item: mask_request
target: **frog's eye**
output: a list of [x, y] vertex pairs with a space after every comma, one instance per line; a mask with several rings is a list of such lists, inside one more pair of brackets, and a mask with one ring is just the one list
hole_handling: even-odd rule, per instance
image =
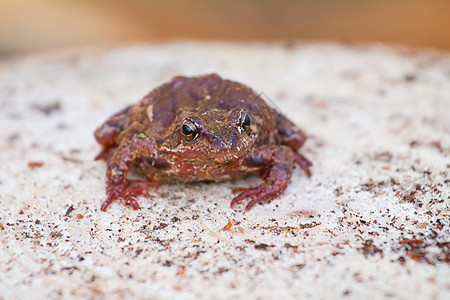
[[198, 136], [198, 128], [194, 122], [188, 119], [185, 119], [182, 124], [181, 129], [182, 134], [186, 137], [186, 140], [190, 141], [196, 139]]
[[238, 130], [242, 129], [248, 134], [250, 129], [251, 121], [250, 117], [246, 112], [242, 111], [241, 111], [239, 116], [238, 123]]

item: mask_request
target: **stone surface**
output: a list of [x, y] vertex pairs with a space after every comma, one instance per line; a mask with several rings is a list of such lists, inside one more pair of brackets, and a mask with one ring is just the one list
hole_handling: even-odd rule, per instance
[[[0, 299], [32, 298], [107, 298], [184, 299], [351, 298], [450, 299], [449, 237], [450, 233], [450, 54], [389, 48], [381, 45], [200, 43], [187, 42], [141, 45], [40, 54], [0, 61]], [[114, 202], [105, 213], [98, 209], [105, 198], [104, 184], [105, 162], [92, 160], [100, 149], [93, 137], [93, 130], [111, 114], [125, 106], [136, 102], [151, 89], [177, 75], [197, 75], [211, 72], [248, 84], [276, 106], [309, 134], [303, 153], [314, 162], [312, 178], [308, 178], [296, 167], [286, 193], [274, 201], [257, 206], [245, 213], [243, 203], [235, 211], [229, 208], [232, 187], [256, 185], [260, 178], [249, 178], [226, 183], [162, 184], [159, 189], [150, 191], [151, 199], [139, 198], [140, 211]]]

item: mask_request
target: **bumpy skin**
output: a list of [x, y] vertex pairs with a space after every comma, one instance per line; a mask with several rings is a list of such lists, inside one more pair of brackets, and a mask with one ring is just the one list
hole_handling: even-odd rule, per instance
[[[252, 200], [246, 206], [247, 211], [257, 202], [274, 199], [286, 189], [295, 162], [299, 165], [307, 175], [311, 175], [309, 168], [312, 164], [298, 152], [306, 140], [305, 134], [287, 118], [267, 105], [253, 90], [243, 84], [223, 79], [215, 74], [196, 77], [176, 77], [151, 92], [135, 105], [126, 108], [114, 115], [95, 131], [95, 137], [103, 149], [95, 159], [107, 159], [106, 184], [107, 200], [100, 206], [103, 211], [116, 199], [123, 199], [135, 209], [139, 207], [135, 198], [139, 194], [149, 197], [146, 189], [150, 186], [157, 186], [157, 182], [172, 182], [215, 181], [230, 180], [258, 173], [262, 176], [265, 182], [254, 188], [235, 188], [232, 193], [239, 193], [231, 202], [231, 207], [248, 197]], [[133, 166], [149, 178], [149, 182], [127, 180], [127, 174]]]

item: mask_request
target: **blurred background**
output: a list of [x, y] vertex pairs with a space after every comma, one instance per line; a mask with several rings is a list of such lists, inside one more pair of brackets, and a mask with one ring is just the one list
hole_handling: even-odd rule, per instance
[[98, 45], [144, 41], [163, 41], [171, 39], [230, 40], [246, 41], [251, 40], [302, 39], [311, 40], [333, 40], [353, 42], [369, 41], [450, 50], [450, 0], [239, 0], [126, 0], [0, 0], [0, 54], [6, 55], [32, 51], [86, 45]]

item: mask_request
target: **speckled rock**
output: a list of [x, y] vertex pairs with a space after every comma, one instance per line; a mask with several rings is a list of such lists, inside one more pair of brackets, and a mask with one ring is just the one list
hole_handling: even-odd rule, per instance
[[[382, 45], [294, 44], [247, 44], [175, 42], [171, 43], [39, 54], [0, 61], [0, 299], [108, 298], [167, 299], [307, 299], [365, 298], [450, 299], [450, 178], [450, 54], [390, 48]], [[138, 100], [152, 88], [176, 75], [197, 75], [212, 72], [247, 84], [262, 94], [309, 134], [303, 152], [314, 162], [312, 178], [308, 178], [297, 168], [285, 193], [272, 202], [259, 205], [245, 213], [243, 204], [233, 211], [229, 207], [232, 187], [254, 185], [260, 182], [257, 177], [222, 183], [162, 184], [158, 190], [150, 190], [151, 199], [139, 199], [140, 209], [135, 211], [124, 205], [113, 205], [104, 213], [99, 206], [105, 199], [104, 182], [105, 162], [92, 160], [100, 149], [93, 137], [94, 129], [112, 113]]]

